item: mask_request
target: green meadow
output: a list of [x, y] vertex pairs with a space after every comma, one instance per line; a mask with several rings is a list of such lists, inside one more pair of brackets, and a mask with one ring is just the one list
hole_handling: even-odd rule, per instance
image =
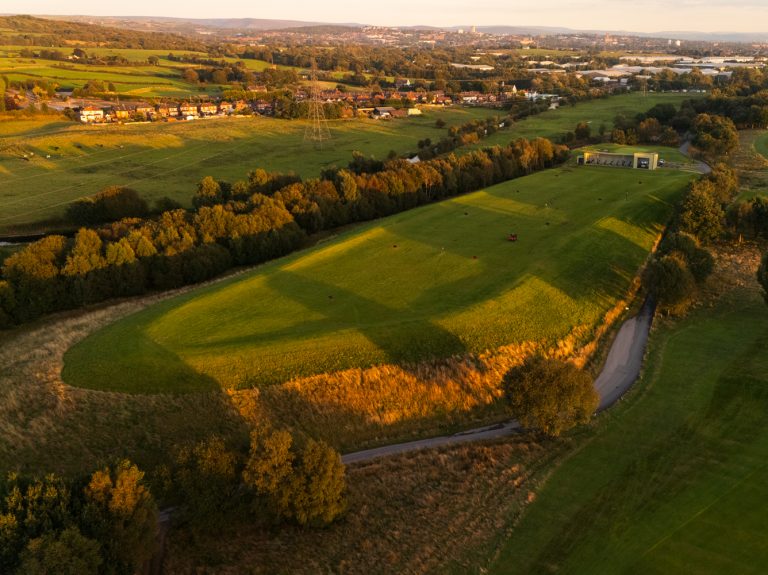
[[601, 417], [596, 430], [585, 432], [580, 449], [555, 469], [517, 526], [490, 572], [497, 574], [666, 574], [673, 573], [722, 574], [761, 574], [768, 563], [768, 527], [764, 505], [768, 494], [768, 308], [754, 289], [747, 293], [743, 289], [714, 307], [702, 308], [678, 324], [662, 326], [652, 335], [648, 360], [636, 393]]
[[[614, 119], [619, 113], [631, 118], [661, 103], [669, 103], [679, 106], [683, 100], [691, 99], [693, 95], [681, 93], [654, 93], [644, 94], [635, 92], [571, 105], [564, 105], [554, 110], [549, 110], [543, 113], [517, 122], [512, 128], [513, 136], [526, 138], [545, 137], [556, 141], [567, 132], [572, 131], [579, 122], [586, 122], [590, 124], [593, 136], [598, 135], [600, 126], [604, 125], [608, 134], [612, 131]], [[499, 144], [508, 143], [508, 131], [500, 131], [478, 145]]]
[[[315, 247], [154, 306], [98, 331], [69, 350], [65, 358], [64, 380], [74, 386], [131, 392], [174, 392], [258, 386], [351, 367], [390, 363], [406, 363], [489, 349], [514, 342], [559, 340], [578, 326], [594, 327], [625, 292], [692, 175], [673, 171], [643, 172], [605, 168], [571, 166], [549, 170], [351, 229]], [[518, 234], [518, 242], [507, 241], [510, 233]]]
[[441, 117], [451, 126], [494, 114], [488, 109], [429, 109], [423, 116], [394, 121], [355, 119], [331, 121], [332, 143], [319, 150], [303, 139], [307, 123], [259, 117], [218, 118], [191, 122], [90, 126], [58, 120], [0, 120], [0, 233], [23, 229], [29, 224], [61, 218], [67, 205], [79, 198], [94, 194], [108, 185], [123, 185], [135, 188], [149, 201], [168, 196], [188, 206], [200, 180], [207, 175], [231, 181], [245, 178], [248, 171], [258, 168], [297, 173], [304, 177], [317, 177], [323, 167], [334, 165], [344, 166], [352, 159], [351, 152], [357, 150], [383, 159], [392, 149], [400, 153], [417, 149], [417, 142], [424, 138], [439, 139], [447, 130], [435, 128], [435, 121]]

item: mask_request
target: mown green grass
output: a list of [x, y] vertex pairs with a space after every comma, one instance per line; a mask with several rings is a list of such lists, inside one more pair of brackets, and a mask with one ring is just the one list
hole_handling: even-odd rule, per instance
[[652, 336], [649, 360], [637, 394], [627, 404], [605, 415], [597, 430], [589, 434], [582, 449], [556, 469], [515, 530], [491, 572], [498, 574], [520, 573], [605, 574], [632, 573], [763, 574], [768, 563], [768, 526], [764, 505], [768, 498], [768, 306], [754, 293], [742, 294], [718, 306], [698, 311], [678, 325], [662, 328]]
[[431, 109], [422, 116], [395, 121], [343, 120], [330, 122], [332, 142], [319, 150], [303, 139], [307, 122], [281, 120], [259, 117], [203, 120], [186, 122], [127, 125], [87, 126], [55, 120], [22, 122], [18, 121], [0, 122], [0, 232], [12, 231], [28, 224], [62, 216], [68, 204], [81, 197], [95, 194], [107, 185], [125, 185], [135, 188], [149, 201], [168, 196], [188, 206], [200, 180], [207, 175], [231, 181], [245, 178], [248, 171], [258, 168], [299, 174], [304, 177], [317, 177], [322, 168], [331, 165], [346, 166], [354, 149], [384, 159], [391, 150], [402, 152], [417, 149], [417, 141], [427, 137], [437, 139], [447, 131], [435, 127], [436, 118], [442, 118], [450, 125], [492, 115], [490, 109]]
[[487, 139], [480, 145], [509, 143], [510, 135], [517, 137], [534, 138], [539, 136], [557, 140], [567, 132], [572, 131], [579, 122], [589, 122], [593, 135], [597, 135], [601, 124], [605, 126], [607, 133], [612, 130], [614, 118], [619, 114], [632, 118], [660, 103], [671, 103], [679, 106], [682, 101], [691, 98], [691, 94], [673, 93], [650, 93], [646, 95], [632, 92], [603, 99], [594, 100], [573, 105], [564, 105], [555, 110], [549, 110], [541, 114], [519, 121], [508, 131], [500, 131]]
[[[263, 266], [251, 272], [158, 305], [98, 332], [73, 347], [65, 357], [64, 379], [74, 386], [135, 392], [159, 391], [180, 392], [220, 385], [229, 388], [270, 384], [296, 377], [373, 364], [409, 362], [483, 350], [514, 342], [557, 340], [579, 325], [594, 326], [625, 291], [691, 176], [681, 172], [645, 172], [589, 167], [564, 167], [518, 179], [475, 193], [407, 212], [348, 231], [325, 244]], [[516, 244], [506, 240], [509, 233], [520, 234]]]

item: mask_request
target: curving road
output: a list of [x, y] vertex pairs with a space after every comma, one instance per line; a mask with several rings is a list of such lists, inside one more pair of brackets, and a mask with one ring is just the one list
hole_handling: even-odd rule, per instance
[[[641, 368], [655, 307], [653, 302], [647, 299], [638, 315], [625, 321], [622, 325], [612, 344], [602, 371], [594, 383], [600, 399], [598, 412], [606, 409], [619, 400], [638, 378]], [[455, 434], [391, 445], [350, 453], [342, 456], [342, 462], [348, 464], [366, 461], [373, 459], [417, 450], [476, 441], [493, 439], [510, 435], [520, 429], [520, 425], [515, 419], [504, 423], [473, 429]]]

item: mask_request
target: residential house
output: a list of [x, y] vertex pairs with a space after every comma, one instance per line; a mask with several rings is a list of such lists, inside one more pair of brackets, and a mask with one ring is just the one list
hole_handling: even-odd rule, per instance
[[86, 123], [103, 122], [105, 114], [103, 109], [93, 106], [86, 106], [79, 109], [79, 118], [81, 122]]
[[201, 116], [210, 116], [218, 114], [218, 106], [213, 102], [205, 102], [200, 104], [199, 109]]
[[183, 118], [189, 119], [193, 119], [199, 117], [198, 105], [188, 102], [184, 102], [179, 106], [180, 114]]

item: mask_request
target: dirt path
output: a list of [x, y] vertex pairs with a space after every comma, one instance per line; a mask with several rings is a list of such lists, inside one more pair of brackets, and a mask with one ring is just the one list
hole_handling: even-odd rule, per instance
[[[594, 384], [600, 398], [598, 412], [608, 408], [618, 400], [629, 389], [639, 376], [655, 307], [652, 302], [646, 301], [638, 315], [625, 321], [613, 342], [603, 369]], [[342, 456], [343, 463], [348, 464], [406, 452], [468, 442], [493, 439], [510, 435], [520, 429], [519, 422], [512, 420], [505, 423], [473, 429], [448, 436], [444, 436], [385, 446], [346, 454]]]

